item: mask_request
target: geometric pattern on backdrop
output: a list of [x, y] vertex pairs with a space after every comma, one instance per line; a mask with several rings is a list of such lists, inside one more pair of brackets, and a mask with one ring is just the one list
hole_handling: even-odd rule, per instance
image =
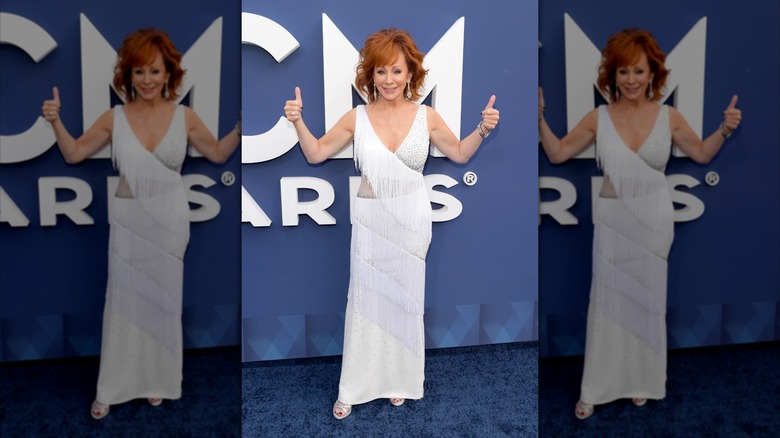
[[582, 355], [584, 352], [586, 320], [586, 314], [582, 312], [578, 313], [566, 314], [551, 314], [541, 315], [540, 320], [540, 339], [547, 342], [541, 342], [540, 356], [546, 357]]
[[183, 328], [184, 348], [205, 348], [219, 346], [239, 344], [239, 328], [240, 308], [238, 304], [224, 304], [224, 305], [189, 307], [185, 307], [182, 319]]
[[696, 347], [706, 345], [717, 345], [721, 343], [721, 329], [723, 321], [723, 304], [709, 304], [687, 307], [668, 308], [667, 313], [668, 344], [669, 348], [681, 348]]
[[3, 318], [1, 322], [2, 326], [2, 352], [4, 361], [19, 360], [31, 360], [48, 357], [61, 357], [64, 351], [63, 332], [63, 315], [47, 315], [43, 316], [12, 318]]
[[252, 318], [246, 318], [242, 319], [243, 361], [271, 360], [302, 357], [306, 357], [306, 335], [305, 325], [306, 315], [291, 315], [287, 316]]
[[[777, 317], [780, 312], [780, 301], [758, 301], [760, 302], [715, 304], [668, 308], [667, 313], [668, 348], [673, 349], [747, 343], [776, 341], [780, 332], [780, 321]], [[540, 316], [541, 339], [546, 341], [541, 343], [540, 356], [544, 357], [565, 356], [575, 356], [584, 354], [584, 336], [586, 323], [585, 314], [550, 314]], [[545, 333], [556, 333], [551, 338]]]
[[[33, 316], [0, 319], [0, 361], [15, 361], [47, 359], [65, 357], [79, 357], [100, 355], [101, 342], [102, 312]], [[201, 348], [239, 344], [238, 322], [239, 308], [237, 304], [185, 308], [183, 318], [184, 348]]]
[[764, 301], [763, 302], [741, 303], [728, 303], [723, 306], [723, 343], [742, 343], [771, 341], [777, 339], [774, 335], [777, 318], [777, 301]]
[[307, 356], [328, 356], [341, 355], [344, 338], [344, 332], [343, 327], [344, 323], [345, 313], [336, 314], [328, 314], [306, 315], [306, 326]]
[[506, 343], [515, 341], [519, 339], [538, 339], [537, 320], [536, 321], [538, 301], [528, 301], [526, 302], [518, 302], [495, 304], [482, 304], [480, 310], [480, 344]]
[[68, 314], [63, 315], [65, 343], [64, 357], [69, 357], [92, 356], [100, 354], [102, 333], [102, 312], [90, 312], [92, 313]]
[[481, 305], [477, 304], [471, 305], [461, 305], [446, 307], [439, 307], [431, 309], [426, 309], [425, 320], [425, 348], [444, 348], [479, 344], [479, 326]]
[[[466, 346], [490, 343], [518, 342], [537, 337], [536, 325], [537, 303], [531, 301], [502, 304], [479, 304], [432, 308], [427, 308], [425, 312], [425, 345], [426, 349]], [[344, 313], [336, 314], [291, 315], [274, 317], [244, 318], [242, 322], [242, 361], [254, 361], [342, 355], [343, 349]]]

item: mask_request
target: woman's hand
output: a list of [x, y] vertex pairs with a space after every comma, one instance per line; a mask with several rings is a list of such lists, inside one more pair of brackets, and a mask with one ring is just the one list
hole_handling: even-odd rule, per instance
[[59, 119], [59, 114], [61, 106], [58, 89], [55, 85], [52, 90], [53, 98], [50, 100], [45, 100], [42, 107], [43, 116], [48, 122], [53, 123]]
[[494, 108], [493, 107], [496, 97], [494, 94], [490, 98], [488, 103], [485, 108], [481, 113], [482, 117], [482, 126], [489, 132], [493, 130], [497, 126], [499, 119], [499, 110]]
[[727, 108], [723, 113], [723, 122], [722, 126], [725, 131], [725, 134], [729, 135], [739, 126], [742, 117], [742, 113], [740, 109], [736, 108], [738, 97], [737, 95], [734, 95], [731, 100]]
[[287, 120], [294, 123], [301, 120], [301, 114], [303, 106], [300, 89], [299, 87], [295, 87], [295, 100], [287, 100], [284, 109]]
[[543, 119], [544, 115], [545, 105], [542, 88], [540, 87], [539, 86], [538, 93], [538, 118], [540, 122]]

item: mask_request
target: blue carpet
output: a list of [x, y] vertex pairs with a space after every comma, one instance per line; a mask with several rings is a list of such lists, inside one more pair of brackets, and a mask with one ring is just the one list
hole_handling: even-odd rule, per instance
[[218, 437], [237, 437], [241, 435], [240, 422], [240, 351], [238, 347], [185, 351], [184, 360], [182, 398], [177, 401], [164, 401], [160, 407], [152, 407], [144, 400], [136, 400], [111, 407], [111, 413], [105, 418], [96, 422], [90, 415], [90, 406], [94, 398], [98, 369], [98, 357], [9, 363], [0, 364], [0, 434], [3, 438], [16, 437], [179, 437], [187, 436]]
[[780, 344], [746, 344], [670, 351], [667, 370], [667, 394], [665, 399], [660, 401], [649, 400], [644, 407], [635, 407], [629, 399], [596, 406], [593, 416], [583, 421], [574, 418], [574, 406], [578, 399], [583, 365], [582, 357], [557, 359], [542, 359], [539, 363], [539, 425], [540, 437], [624, 437], [780, 437]]
[[388, 400], [378, 400], [353, 407], [352, 415], [341, 421], [332, 417], [331, 408], [337, 396], [341, 356], [335, 357], [247, 363], [243, 365], [243, 436], [248, 437], [463, 437], [535, 437], [537, 433], [538, 376], [537, 369], [538, 343], [530, 342], [430, 350], [426, 352], [425, 397], [418, 401], [409, 400], [400, 407], [393, 407]]

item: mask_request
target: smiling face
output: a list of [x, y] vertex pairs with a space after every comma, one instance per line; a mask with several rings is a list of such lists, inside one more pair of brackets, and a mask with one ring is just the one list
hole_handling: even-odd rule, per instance
[[617, 68], [615, 78], [620, 94], [620, 99], [627, 99], [633, 101], [646, 98], [648, 94], [648, 87], [653, 78], [646, 54], [642, 52], [636, 63], [628, 66], [622, 66]]
[[405, 94], [407, 82], [411, 80], [413, 74], [408, 70], [407, 62], [403, 54], [399, 51], [398, 55], [394, 61], [389, 65], [374, 67], [373, 79], [379, 94], [383, 99], [391, 101], [399, 98], [403, 99]]
[[151, 63], [144, 66], [139, 66], [133, 67], [131, 75], [132, 84], [135, 89], [137, 99], [142, 99], [148, 101], [156, 99], [163, 99], [162, 95], [165, 83], [168, 81], [169, 75], [165, 67], [162, 55], [158, 50]]

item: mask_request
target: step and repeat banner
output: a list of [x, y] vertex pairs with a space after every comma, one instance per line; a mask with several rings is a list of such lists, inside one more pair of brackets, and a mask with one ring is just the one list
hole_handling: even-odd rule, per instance
[[[40, 117], [43, 100], [52, 98], [52, 86], [58, 86], [62, 105], [61, 118], [74, 137], [85, 131], [100, 114], [122, 101], [110, 86], [117, 50], [127, 34], [146, 27], [165, 29], [184, 58], [183, 102], [195, 110], [215, 136], [221, 137], [233, 129], [240, 112], [240, 2], [198, 2], [197, 8], [185, 1], [137, 1], [120, 6], [109, 2], [3, 0], [0, 11], [0, 204], [0, 361], [12, 361], [100, 354], [102, 312], [106, 287], [108, 234], [107, 207], [117, 183], [107, 148], [79, 165], [66, 165], [57, 147], [51, 126]], [[191, 236], [185, 261], [183, 325], [186, 348], [234, 345], [239, 344], [240, 286], [240, 153], [236, 153], [225, 165], [213, 165], [201, 157], [188, 157], [182, 171], [191, 207]]]
[[301, 86], [307, 126], [318, 138], [353, 106], [364, 103], [353, 87], [358, 52], [369, 34], [390, 26], [409, 31], [423, 53], [428, 74], [424, 102], [436, 109], [460, 138], [474, 130], [491, 95], [497, 95], [495, 105], [501, 112], [501, 123], [467, 165], [460, 165], [438, 156], [429, 156], [424, 172], [434, 212], [433, 239], [427, 259], [425, 324], [427, 348], [537, 340], [537, 243], [538, 221], [536, 100], [538, 40], [537, 1], [455, 2], [441, 0], [421, 2], [404, 0], [383, 4], [360, 1], [300, 1], [292, 3], [243, 0], [242, 9], [242, 101], [245, 135], [242, 149], [242, 337], [243, 361], [335, 355], [341, 354], [349, 272], [350, 200], [359, 183], [350, 148], [319, 165], [308, 165], [282, 110], [286, 100], [294, 98], [294, 87]]
[[[668, 56], [667, 65], [671, 70], [665, 103], [676, 107], [701, 137], [716, 131], [733, 94], [739, 95], [738, 106], [743, 112], [743, 122], [711, 163], [702, 166], [683, 156], [672, 157], [666, 172], [675, 207], [675, 239], [669, 259], [668, 298], [668, 337], [670, 349], [780, 340], [780, 253], [780, 144], [777, 124], [780, 119], [778, 3], [755, 0], [744, 2], [662, 0], [641, 6], [617, 0], [592, 1], [540, 1], [539, 22], [539, 82], [545, 91], [546, 117], [553, 131], [562, 136], [590, 110], [604, 101], [594, 87], [601, 50], [610, 35], [630, 26], [650, 30]], [[584, 348], [586, 317], [591, 275], [592, 224], [592, 200], [601, 184], [591, 152], [561, 165], [551, 165], [543, 153], [539, 155], [540, 193], [540, 356], [582, 355]]]

